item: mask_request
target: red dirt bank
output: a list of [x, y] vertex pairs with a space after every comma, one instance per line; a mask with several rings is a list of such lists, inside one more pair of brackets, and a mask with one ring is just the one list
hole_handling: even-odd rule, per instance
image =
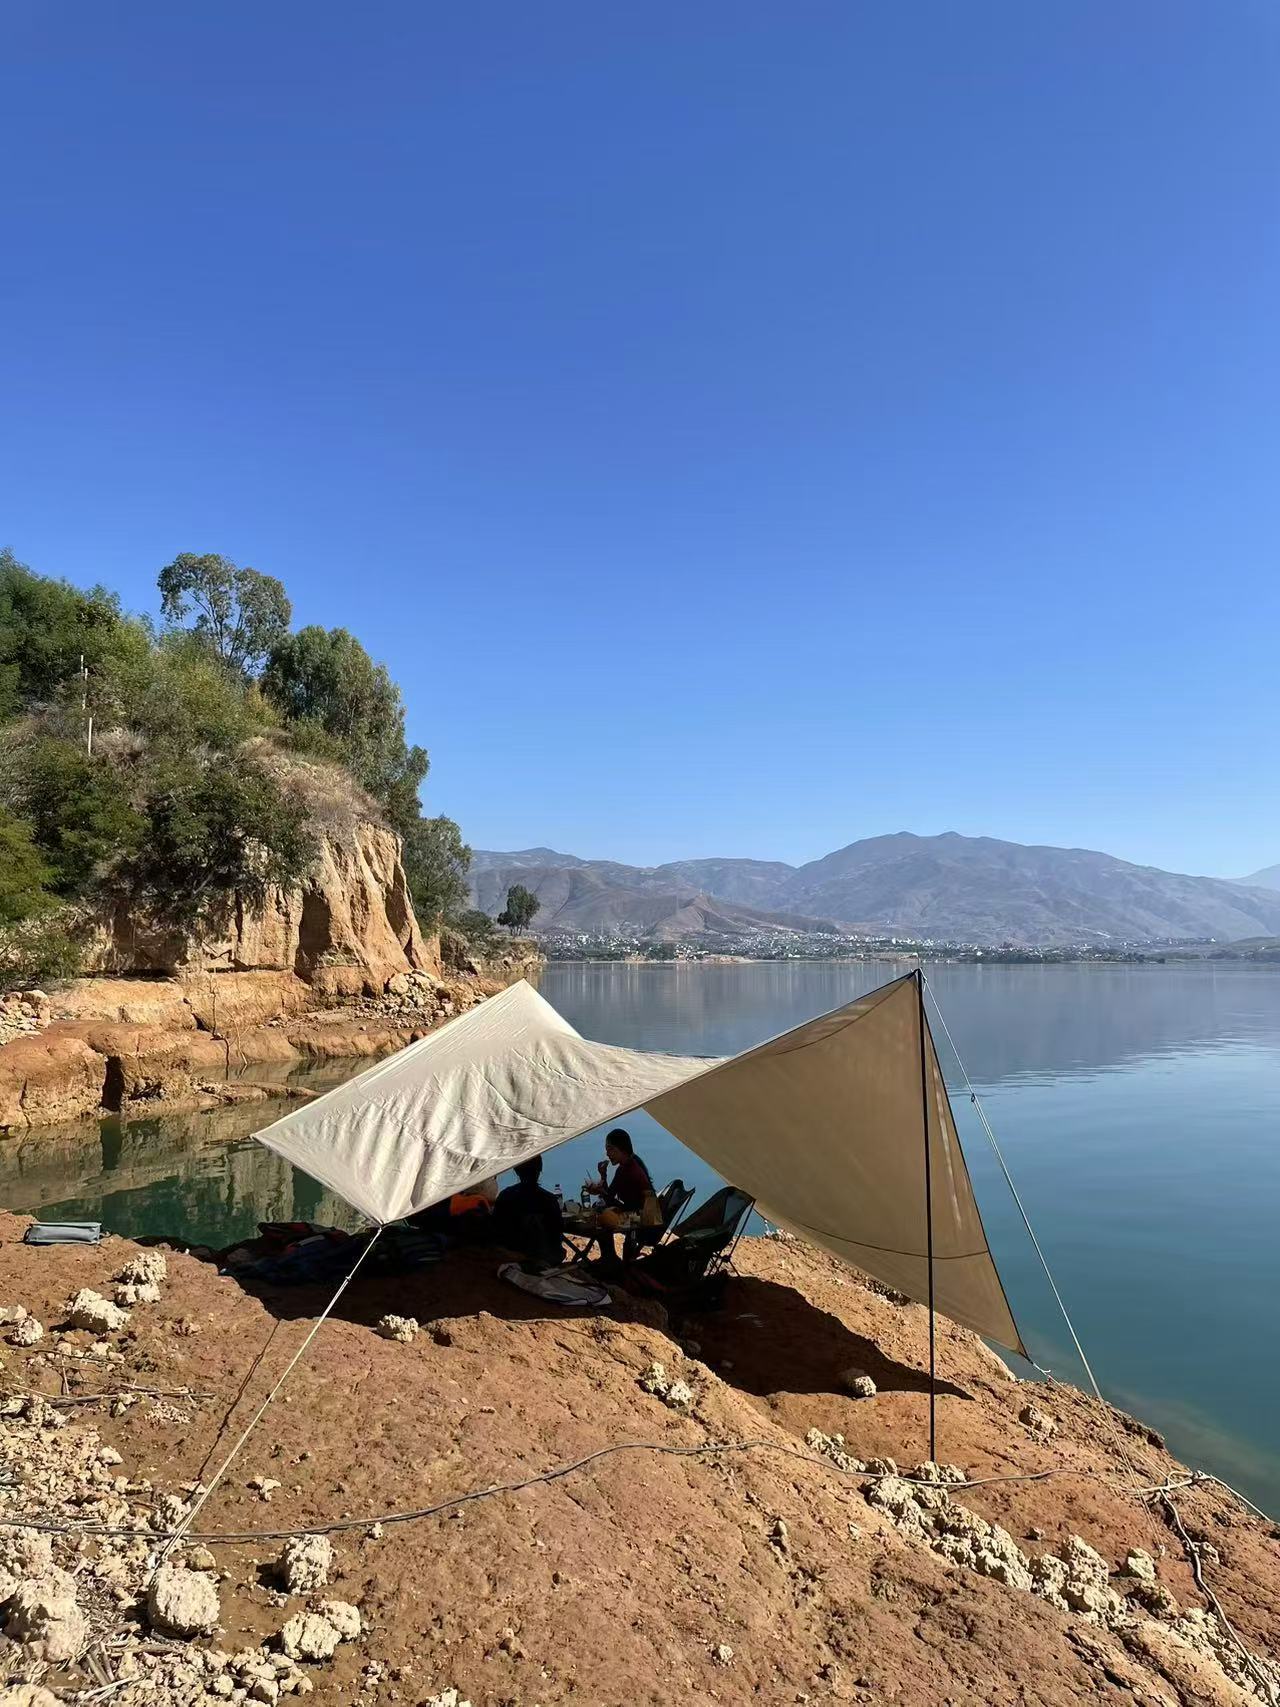
[[[467, 1254], [405, 1281], [357, 1279], [195, 1525], [201, 1531], [291, 1530], [338, 1518], [429, 1505], [630, 1440], [685, 1446], [753, 1438], [777, 1447], [715, 1458], [622, 1452], [554, 1482], [464, 1505], [423, 1521], [334, 1537], [339, 1571], [327, 1592], [360, 1605], [367, 1632], [310, 1673], [317, 1702], [423, 1703], [453, 1685], [477, 1707], [806, 1702], [1234, 1704], [1260, 1700], [1143, 1615], [1126, 1637], [945, 1560], [899, 1533], [863, 1496], [865, 1483], [811, 1453], [805, 1433], [843, 1434], [848, 1454], [914, 1466], [926, 1457], [925, 1312], [889, 1301], [825, 1255], [792, 1243], [744, 1242], [723, 1312], [686, 1324], [698, 1357], [628, 1302], [601, 1318], [539, 1317], [538, 1304], [496, 1282], [491, 1258]], [[67, 1361], [53, 1332], [31, 1350], [4, 1349], [4, 1383], [11, 1392], [86, 1392], [189, 1387], [214, 1396], [191, 1404], [145, 1398], [117, 1417], [103, 1404], [70, 1407], [69, 1431], [93, 1427], [123, 1456], [122, 1471], [173, 1492], [219, 1461], [302, 1337], [321, 1299], [297, 1290], [255, 1297], [190, 1258], [170, 1255], [162, 1296], [113, 1337], [123, 1362]], [[969, 1510], [1004, 1527], [1030, 1556], [1081, 1535], [1117, 1569], [1130, 1548], [1145, 1548], [1181, 1609], [1203, 1606], [1180, 1544], [1163, 1519], [1125, 1494], [1112, 1414], [1071, 1387], [1018, 1384], [971, 1334], [940, 1324], [939, 1456], [975, 1477], [1054, 1470], [1086, 1473], [953, 1492]], [[1210, 1539], [1220, 1558], [1205, 1569], [1227, 1612], [1254, 1653], [1280, 1652], [1280, 1543], [1222, 1491], [1205, 1485], [1177, 1496], [1192, 1537]], [[96, 1248], [20, 1246], [24, 1220], [0, 1215], [0, 1302], [23, 1303], [52, 1331], [78, 1287], [103, 1290], [134, 1248], [115, 1238]], [[280, 1543], [210, 1543], [221, 1573], [222, 1646], [241, 1650], [274, 1635], [302, 1602], [278, 1603], [267, 1571]], [[636, 1378], [656, 1359], [695, 1388], [696, 1408], [681, 1415], [639, 1390]], [[1181, 1468], [1135, 1424], [1122, 1439], [1144, 1483], [1160, 1483]], [[386, 1310], [415, 1315], [428, 1328], [407, 1347], [380, 1339], [371, 1327]], [[871, 1374], [880, 1391], [869, 1401], [843, 1396], [838, 1377], [852, 1365]], [[1058, 1433], [1043, 1441], [1017, 1419], [1030, 1398], [1058, 1420]], [[281, 1483], [268, 1503], [249, 1481], [264, 1474]], [[56, 1673], [43, 1680], [66, 1689], [89, 1680]], [[255, 1354], [269, 1349], [242, 1392]], [[134, 1688], [105, 1697], [128, 1705]]]

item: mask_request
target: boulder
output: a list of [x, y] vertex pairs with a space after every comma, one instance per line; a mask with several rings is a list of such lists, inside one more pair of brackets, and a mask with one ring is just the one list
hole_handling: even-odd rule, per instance
[[56, 1024], [38, 1034], [20, 1037], [0, 1047], [0, 1130], [76, 1120], [101, 1108], [107, 1067], [101, 1055], [62, 1025]]
[[82, 1329], [98, 1334], [117, 1330], [125, 1326], [129, 1319], [129, 1312], [104, 1298], [93, 1289], [83, 1288], [77, 1292], [68, 1305], [67, 1318], [69, 1325], [75, 1329]]
[[864, 1372], [855, 1368], [850, 1368], [841, 1375], [840, 1384], [852, 1397], [865, 1399], [875, 1397], [878, 1390], [874, 1379]]
[[1127, 1553], [1125, 1559], [1125, 1574], [1142, 1582], [1155, 1583], [1157, 1574], [1155, 1562], [1151, 1555], [1143, 1549], [1134, 1548]]
[[281, 1632], [281, 1649], [287, 1657], [294, 1660], [322, 1661], [332, 1657], [341, 1639], [338, 1629], [326, 1618], [315, 1613], [299, 1613], [288, 1619]]
[[88, 1622], [77, 1604], [74, 1580], [64, 1571], [51, 1566], [41, 1575], [22, 1582], [10, 1600], [4, 1634], [25, 1647], [30, 1658], [43, 1660], [51, 1664], [63, 1664], [75, 1658], [88, 1640]]
[[161, 1250], [151, 1247], [146, 1247], [136, 1251], [114, 1277], [117, 1283], [137, 1285], [153, 1284], [157, 1286], [167, 1278], [167, 1258]]
[[9, 1336], [9, 1343], [16, 1347], [32, 1347], [45, 1337], [43, 1326], [35, 1317], [28, 1315], [18, 1323]]
[[377, 1324], [376, 1331], [381, 1337], [402, 1343], [411, 1343], [418, 1331], [418, 1321], [414, 1318], [401, 1316], [394, 1314], [385, 1314]]
[[189, 1637], [211, 1633], [217, 1627], [220, 1616], [220, 1601], [214, 1577], [206, 1573], [187, 1569], [173, 1563], [165, 1563], [155, 1574], [148, 1589], [147, 1604], [149, 1617], [153, 1627], [176, 1636]]
[[333, 1563], [333, 1547], [327, 1536], [320, 1535], [295, 1536], [286, 1542], [279, 1561], [279, 1576], [289, 1593], [306, 1593], [324, 1586], [327, 1582]]

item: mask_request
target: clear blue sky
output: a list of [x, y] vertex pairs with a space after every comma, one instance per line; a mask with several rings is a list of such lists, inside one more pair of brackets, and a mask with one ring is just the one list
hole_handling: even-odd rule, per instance
[[769, 4], [272, 4], [10, 0], [0, 21], [5, 263], [0, 270], [0, 538], [39, 570], [117, 586], [134, 608], [154, 608], [154, 573], [179, 550], [219, 551], [283, 578], [301, 621], [350, 626], [403, 683], [413, 733], [434, 756], [426, 797], [480, 846], [550, 845], [631, 860], [733, 853], [805, 860], [854, 838], [906, 827], [1095, 846], [1144, 862], [1231, 875], [1280, 859], [1276, 658], [1280, 609], [1280, 14], [1272, 0]]

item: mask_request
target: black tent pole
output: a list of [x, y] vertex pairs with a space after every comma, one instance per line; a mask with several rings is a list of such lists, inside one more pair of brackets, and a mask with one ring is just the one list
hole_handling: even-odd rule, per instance
[[936, 1328], [933, 1220], [929, 1107], [930, 1091], [928, 1079], [927, 1030], [924, 1000], [924, 979], [922, 967], [916, 969], [919, 1027], [922, 1119], [924, 1138], [924, 1166], [928, 1271], [929, 1346], [929, 1459], [937, 1462], [936, 1437]]

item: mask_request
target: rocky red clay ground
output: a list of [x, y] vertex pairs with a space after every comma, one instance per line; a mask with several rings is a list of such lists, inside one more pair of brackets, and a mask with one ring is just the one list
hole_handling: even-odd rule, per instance
[[[0, 1215], [0, 1304], [24, 1307], [47, 1331], [31, 1346], [4, 1344], [5, 1413], [0, 1511], [82, 1522], [114, 1503], [140, 1530], [134, 1541], [54, 1536], [52, 1552], [88, 1622], [78, 1664], [42, 1660], [29, 1642], [0, 1641], [9, 1680], [42, 1683], [63, 1698], [121, 1703], [273, 1699], [302, 1690], [324, 1704], [470, 1702], [476, 1707], [803, 1702], [1244, 1704], [1267, 1699], [1266, 1656], [1280, 1652], [1280, 1540], [1217, 1486], [1202, 1484], [1175, 1496], [1211, 1587], [1263, 1670], [1256, 1675], [1212, 1619], [1167, 1516], [1125, 1491], [1130, 1472], [1147, 1487], [1184, 1473], [1147, 1432], [1067, 1386], [1018, 1383], [972, 1335], [941, 1324], [938, 1458], [974, 1479], [1054, 1471], [1049, 1479], [923, 1490], [837, 1467], [890, 1457], [906, 1473], [927, 1458], [926, 1312], [885, 1297], [829, 1258], [792, 1242], [745, 1241], [721, 1312], [672, 1324], [630, 1300], [595, 1318], [555, 1314], [495, 1279], [493, 1258], [468, 1252], [404, 1281], [357, 1278], [193, 1527], [202, 1535], [296, 1530], [346, 1518], [370, 1521], [335, 1536], [326, 1582], [286, 1593], [279, 1540], [183, 1542], [174, 1561], [216, 1587], [218, 1631], [183, 1643], [153, 1629], [139, 1591], [193, 1485], [212, 1472], [300, 1341], [325, 1299], [299, 1289], [252, 1295], [193, 1259], [169, 1253], [158, 1302], [135, 1302], [123, 1328], [65, 1330], [68, 1301], [87, 1288], [114, 1299], [114, 1279], [137, 1249], [113, 1238], [96, 1247], [23, 1247], [23, 1219]], [[373, 1525], [378, 1514], [432, 1505], [632, 1442], [683, 1449], [750, 1440], [758, 1447], [713, 1455], [617, 1450], [559, 1479], [461, 1504], [412, 1523]], [[320, 1638], [326, 1598], [359, 1609], [359, 1627], [318, 1660], [296, 1657], [301, 1633]], [[378, 1336], [375, 1324], [390, 1311], [423, 1324], [407, 1344]], [[1080, 1565], [1074, 1606], [1062, 1611], [1041, 1590]], [[843, 1380], [851, 1369], [872, 1377], [875, 1397], [853, 1398]], [[67, 1491], [47, 1466], [60, 1454], [81, 1466]], [[1092, 1565], [1075, 1536], [1110, 1569], [1088, 1586]], [[293, 1619], [292, 1657], [280, 1653], [281, 1631]]]

